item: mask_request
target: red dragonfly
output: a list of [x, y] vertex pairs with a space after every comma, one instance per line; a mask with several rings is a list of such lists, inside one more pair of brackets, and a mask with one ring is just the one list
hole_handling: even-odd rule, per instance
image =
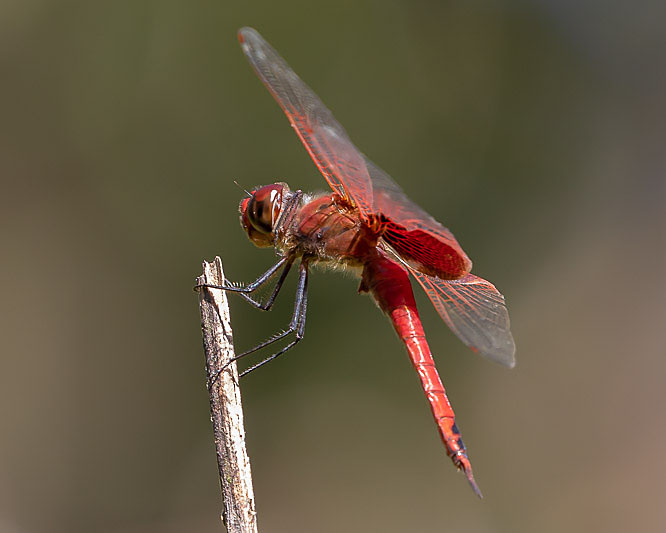
[[[252, 28], [243, 28], [239, 32], [241, 47], [255, 71], [286, 114], [292, 126], [333, 192], [314, 196], [290, 190], [286, 183], [275, 183], [252, 190], [240, 204], [241, 222], [251, 241], [259, 247], [274, 247], [281, 260], [254, 282], [247, 285], [210, 286], [240, 293], [257, 308], [266, 309], [271, 307], [293, 263], [300, 260], [295, 308], [290, 325], [286, 330], [242, 354], [237, 359], [294, 333], [294, 339], [279, 351], [244, 372], [249, 372], [284, 353], [303, 337], [307, 303], [308, 268], [318, 263], [351, 268], [361, 277], [359, 293], [369, 293], [388, 316], [407, 351], [421, 382], [447, 453], [457, 468], [463, 470], [475, 493], [481, 497], [455, 417], [426, 340], [412, 291], [409, 273], [418, 281], [449, 328], [473, 351], [513, 368], [515, 348], [504, 298], [491, 283], [470, 273], [472, 264], [450, 231], [410, 200], [393, 180], [359, 151], [329, 110], [274, 49]], [[282, 270], [274, 289], [264, 303], [251, 294]]]

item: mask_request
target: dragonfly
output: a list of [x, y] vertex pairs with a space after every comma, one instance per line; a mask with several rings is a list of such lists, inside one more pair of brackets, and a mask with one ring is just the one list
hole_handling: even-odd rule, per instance
[[[490, 282], [471, 274], [472, 263], [451, 232], [409, 199], [393, 179], [358, 150], [333, 114], [256, 30], [246, 27], [238, 32], [241, 47], [256, 73], [280, 106], [332, 192], [314, 195], [291, 189], [283, 182], [261, 186], [247, 192], [239, 207], [241, 224], [251, 241], [259, 247], [273, 247], [280, 260], [255, 281], [248, 284], [233, 283], [206, 286], [239, 293], [251, 304], [264, 311], [271, 308], [292, 266], [298, 261], [298, 277], [293, 315], [288, 328], [232, 359], [238, 359], [285, 338], [291, 339], [282, 349], [246, 370], [243, 375], [287, 352], [304, 337], [307, 303], [308, 274], [311, 266], [319, 264], [350, 269], [360, 277], [359, 293], [368, 293], [387, 316], [405, 347], [422, 385], [438, 430], [448, 455], [458, 469], [463, 471], [475, 494], [482, 497], [451, 405], [439, 375], [421, 323], [410, 281], [410, 274], [421, 285], [438, 313], [454, 334], [473, 351], [509, 367], [515, 366], [515, 347], [504, 297]], [[257, 290], [276, 278], [275, 286], [266, 299], [254, 297]]]

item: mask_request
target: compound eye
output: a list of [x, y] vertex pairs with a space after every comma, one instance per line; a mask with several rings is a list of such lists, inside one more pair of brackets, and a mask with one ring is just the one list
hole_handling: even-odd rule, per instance
[[281, 207], [282, 195], [282, 187], [278, 186], [267, 186], [258, 190], [249, 201], [246, 211], [249, 222], [257, 231], [266, 234], [272, 233]]

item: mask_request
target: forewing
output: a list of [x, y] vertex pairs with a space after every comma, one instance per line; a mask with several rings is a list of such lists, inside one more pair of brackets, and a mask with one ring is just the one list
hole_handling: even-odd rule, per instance
[[372, 184], [363, 156], [353, 144], [346, 132], [330, 111], [317, 96], [296, 74], [285, 61], [254, 29], [245, 27], [239, 31], [239, 39], [242, 49], [259, 77], [269, 90], [284, 111], [293, 127], [315, 163], [333, 190], [347, 198], [365, 214], [370, 213], [373, 195]]
[[458, 277], [470, 271], [472, 264], [451, 232], [409, 199], [398, 185], [382, 170], [368, 159], [354, 146], [345, 130], [318, 97], [295, 73], [281, 56], [252, 28], [244, 28], [239, 31], [239, 38], [243, 50], [257, 74], [283, 109], [293, 127], [317, 166], [333, 190], [345, 197], [358, 208], [366, 221], [371, 222], [382, 215], [396, 224], [389, 227], [391, 235], [387, 235], [387, 240], [401, 256], [413, 266], [431, 274], [439, 273], [441, 277]]
[[457, 280], [443, 280], [429, 276], [410, 268], [411, 272], [424, 289], [443, 320], [464, 344], [488, 358], [511, 368], [515, 366], [515, 345], [510, 329], [510, 320], [503, 295], [489, 282], [471, 274]]

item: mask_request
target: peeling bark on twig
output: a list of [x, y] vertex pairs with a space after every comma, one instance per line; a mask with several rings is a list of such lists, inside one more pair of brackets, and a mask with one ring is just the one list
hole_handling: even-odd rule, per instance
[[[229, 533], [257, 533], [256, 514], [249, 458], [246, 451], [241, 398], [236, 364], [232, 363], [218, 378], [211, 382], [211, 378], [216, 375], [234, 355], [232, 332], [228, 304], [225, 291], [217, 289], [198, 288], [202, 324], [203, 342], [206, 359], [207, 382], [209, 386], [211, 413], [224, 508], [223, 519]], [[197, 285], [207, 284], [224, 285], [225, 279], [220, 258], [216, 257], [213, 263], [203, 262], [203, 275], [197, 278]]]

